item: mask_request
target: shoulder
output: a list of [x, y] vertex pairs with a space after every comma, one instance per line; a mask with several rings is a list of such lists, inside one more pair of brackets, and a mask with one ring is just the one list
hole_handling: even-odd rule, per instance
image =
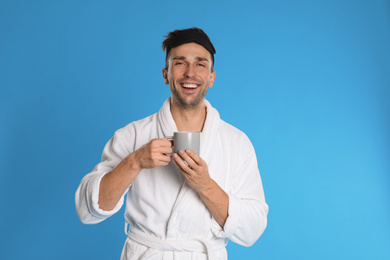
[[155, 120], [156, 114], [154, 114], [139, 120], [135, 121], [134, 121], [119, 129], [115, 132], [115, 134], [122, 135], [133, 134], [136, 132], [138, 132], [150, 127], [152, 125], [156, 123], [156, 118]]
[[114, 143], [118, 143], [122, 146], [129, 150], [130, 152], [135, 149], [136, 144], [138, 139], [142, 137], [153, 128], [156, 123], [156, 114], [154, 114], [139, 120], [134, 121], [119, 129], [115, 131], [114, 135], [111, 140]]
[[228, 123], [221, 118], [216, 108], [212, 107], [210, 103], [206, 100], [206, 106], [207, 106], [209, 111], [210, 111], [211, 116], [213, 116], [213, 120], [215, 120], [213, 125], [216, 126], [215, 121], [219, 122], [218, 123], [218, 129], [219, 135], [223, 141], [223, 142], [228, 144], [236, 148], [241, 148], [247, 150], [253, 150], [253, 147], [251, 142], [246, 134], [242, 131], [236, 127]]
[[226, 122], [221, 119], [220, 122], [220, 134], [223, 140], [227, 141], [228, 142], [233, 146], [237, 148], [240, 148], [245, 150], [252, 151], [254, 150], [253, 146], [250, 140], [246, 134], [242, 131], [236, 127]]
[[235, 139], [242, 140], [244, 139], [249, 141], [249, 139], [245, 133], [236, 127], [228, 123], [221, 119], [220, 122], [220, 130], [221, 134], [230, 136], [230, 137]]
[[205, 99], [206, 108], [207, 106], [208, 116], [210, 116], [210, 121], [213, 122], [209, 125], [212, 127], [217, 127], [219, 130], [219, 134], [223, 137], [227, 137], [231, 139], [240, 140], [246, 139], [248, 142], [249, 140], [246, 134], [242, 131], [236, 127], [226, 122], [221, 118], [219, 113], [217, 109], [213, 107], [212, 107], [211, 103], [206, 100]]

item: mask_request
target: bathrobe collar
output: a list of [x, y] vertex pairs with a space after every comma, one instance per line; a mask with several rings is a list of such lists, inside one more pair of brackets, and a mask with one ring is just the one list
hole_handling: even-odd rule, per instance
[[[207, 114], [204, 126], [201, 134], [200, 155], [207, 163], [213, 150], [214, 144], [217, 139], [220, 120], [220, 116], [217, 110], [211, 106], [211, 104], [206, 100], [204, 101], [207, 110]], [[168, 98], [163, 105], [158, 113], [158, 120], [160, 129], [164, 136], [173, 136], [173, 133], [178, 131], [170, 110], [170, 98]]]

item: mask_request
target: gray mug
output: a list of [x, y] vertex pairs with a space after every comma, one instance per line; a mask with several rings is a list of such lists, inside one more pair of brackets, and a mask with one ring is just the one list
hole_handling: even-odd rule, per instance
[[179, 149], [185, 151], [186, 149], [190, 149], [199, 155], [200, 149], [200, 136], [201, 132], [196, 132], [182, 131], [180, 132], [174, 132], [174, 136], [172, 137], [166, 137], [170, 140], [173, 140], [173, 151], [174, 153], [178, 153]]

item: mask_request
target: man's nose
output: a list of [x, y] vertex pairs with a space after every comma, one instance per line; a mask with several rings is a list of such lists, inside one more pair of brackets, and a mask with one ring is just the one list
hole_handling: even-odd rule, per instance
[[189, 64], [190, 65], [187, 65], [185, 72], [185, 76], [189, 77], [190, 78], [195, 76], [195, 73], [193, 65]]

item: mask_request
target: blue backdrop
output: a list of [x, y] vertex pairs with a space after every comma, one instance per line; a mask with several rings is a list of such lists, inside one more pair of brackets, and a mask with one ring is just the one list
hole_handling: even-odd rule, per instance
[[161, 49], [162, 37], [170, 30], [195, 26], [203, 28], [210, 36], [217, 50], [215, 68], [218, 77], [207, 97], [225, 120], [247, 133], [256, 149], [267, 202], [270, 207], [268, 228], [257, 243], [249, 248], [228, 243], [229, 259], [384, 259], [390, 255], [390, 40], [390, 0], [291, 1], [287, 0], [267, 1], [71, 1], [8, 1], [0, 0], [0, 259], [118, 259], [125, 239], [123, 209], [118, 214], [98, 225], [83, 225], [77, 218], [74, 203], [74, 194], [80, 181], [99, 161], [103, 147], [118, 128], [156, 112], [170, 93], [161, 76], [165, 56]]

